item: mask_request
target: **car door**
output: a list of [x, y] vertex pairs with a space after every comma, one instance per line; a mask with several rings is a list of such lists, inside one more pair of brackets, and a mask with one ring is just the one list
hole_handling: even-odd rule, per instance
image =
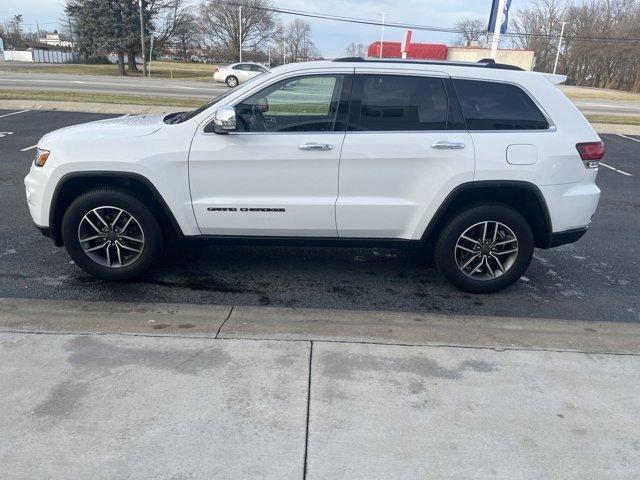
[[340, 237], [360, 237], [420, 239], [429, 221], [447, 196], [459, 184], [474, 180], [474, 148], [472, 140], [464, 126], [450, 78], [441, 73], [403, 70], [374, 71], [364, 67], [356, 70], [348, 129], [343, 146], [339, 177], [339, 196], [336, 205], [337, 230]]
[[255, 64], [250, 64], [251, 75], [251, 79], [252, 78], [265, 72], [267, 70], [265, 69], [259, 65]]
[[306, 75], [270, 80], [269, 85], [234, 103], [238, 131], [225, 135], [211, 133], [206, 121], [194, 136], [189, 157], [189, 172], [193, 207], [201, 233], [211, 235], [310, 236], [336, 237], [335, 207], [338, 191], [338, 169], [341, 148], [345, 133], [352, 76], [338, 72], [319, 75]]
[[250, 69], [250, 65], [246, 64], [238, 64], [233, 67], [234, 73], [237, 77], [240, 82], [244, 82], [253, 76], [252, 73], [253, 73]]

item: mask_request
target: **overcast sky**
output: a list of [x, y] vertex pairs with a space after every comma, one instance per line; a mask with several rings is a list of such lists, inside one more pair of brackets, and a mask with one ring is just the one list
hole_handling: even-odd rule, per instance
[[[305, 11], [370, 19], [379, 19], [378, 12], [388, 12], [387, 21], [449, 27], [454, 25], [457, 20], [468, 17], [488, 18], [491, 0], [300, 0], [272, 0], [274, 6]], [[343, 55], [348, 44], [352, 42], [367, 44], [379, 39], [380, 31], [378, 27], [307, 18], [312, 26], [313, 39], [324, 56], [330, 57]], [[59, 28], [65, 2], [61, 0], [0, 0], [0, 22], [4, 23], [14, 14], [23, 13], [25, 31], [36, 30], [35, 24], [37, 19], [41, 28], [49, 30]], [[453, 35], [432, 32], [414, 31], [413, 41], [447, 43], [453, 40]], [[385, 39], [400, 41], [404, 30], [387, 28], [385, 32]], [[527, 5], [532, 0], [512, 0], [512, 12]], [[282, 19], [287, 23], [294, 18], [290, 15], [281, 15]]]

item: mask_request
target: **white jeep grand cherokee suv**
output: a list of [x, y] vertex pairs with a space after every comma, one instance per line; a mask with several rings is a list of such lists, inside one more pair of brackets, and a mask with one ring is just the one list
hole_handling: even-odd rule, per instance
[[34, 223], [86, 271], [103, 279], [122, 280], [141, 275], [157, 258], [165, 241], [176, 236], [222, 241], [388, 246], [431, 245], [441, 273], [459, 288], [471, 292], [494, 292], [509, 286], [521, 276], [530, 263], [534, 248], [549, 248], [578, 240], [589, 226], [601, 193], [594, 181], [604, 145], [584, 117], [554, 85], [565, 78], [526, 71], [492, 62], [464, 63], [348, 59], [292, 64], [271, 70], [226, 93], [194, 111], [163, 116], [128, 116], [69, 127], [50, 133], [40, 140], [35, 161], [25, 181], [28, 203]]

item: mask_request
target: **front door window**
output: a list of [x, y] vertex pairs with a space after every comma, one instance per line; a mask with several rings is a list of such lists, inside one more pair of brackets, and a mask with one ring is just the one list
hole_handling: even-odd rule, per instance
[[335, 130], [338, 117], [341, 93], [344, 81], [344, 75], [319, 75], [291, 78], [278, 82], [251, 96], [235, 106], [237, 117], [238, 131], [245, 132], [326, 132]]

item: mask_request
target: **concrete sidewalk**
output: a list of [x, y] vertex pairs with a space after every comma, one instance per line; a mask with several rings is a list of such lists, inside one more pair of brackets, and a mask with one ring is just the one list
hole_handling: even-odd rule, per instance
[[488, 478], [521, 479], [636, 479], [640, 477], [640, 326], [633, 324], [517, 319], [430, 316], [421, 314], [313, 311], [255, 308], [42, 301], [0, 299], [0, 462], [3, 479], [47, 478], [60, 479], [112, 478], [241, 479], [465, 479]]

